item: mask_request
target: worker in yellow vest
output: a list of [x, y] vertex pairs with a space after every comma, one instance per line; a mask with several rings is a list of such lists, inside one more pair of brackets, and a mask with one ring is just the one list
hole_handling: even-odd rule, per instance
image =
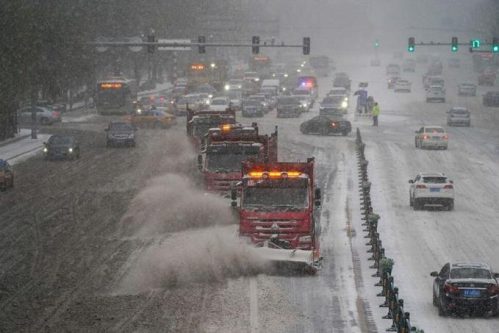
[[378, 126], [378, 118], [380, 113], [380, 109], [378, 104], [379, 103], [375, 102], [373, 108], [372, 108], [373, 126]]

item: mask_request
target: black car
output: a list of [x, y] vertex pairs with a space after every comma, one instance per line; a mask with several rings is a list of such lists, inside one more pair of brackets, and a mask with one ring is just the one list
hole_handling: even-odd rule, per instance
[[344, 136], [348, 135], [352, 129], [350, 121], [341, 118], [339, 114], [336, 116], [332, 116], [320, 115], [313, 118], [304, 122], [300, 125], [300, 129], [301, 133], [305, 134], [328, 135], [340, 134]]
[[493, 273], [488, 265], [480, 263], [446, 263], [439, 272], [435, 271], [430, 274], [435, 277], [433, 285], [433, 305], [438, 307], [438, 313], [441, 317], [452, 313], [460, 315], [469, 314], [473, 314], [484, 315], [489, 312], [493, 316], [498, 316], [498, 310], [499, 286], [497, 280], [499, 273]]
[[80, 156], [80, 147], [78, 142], [73, 136], [67, 135], [61, 135], [52, 135], [44, 144], [45, 146], [43, 150], [46, 159], [78, 159]]
[[264, 108], [261, 102], [255, 99], [247, 99], [243, 101], [242, 110], [242, 116], [245, 117], [263, 117], [265, 113]]
[[348, 75], [349, 74], [347, 74], [343, 72], [337, 72], [333, 81], [333, 87], [343, 87], [348, 90], [352, 89], [351, 88], [351, 81]]
[[105, 129], [106, 133], [106, 143], [107, 147], [115, 145], [124, 145], [128, 146], [135, 147], [136, 144], [135, 135], [136, 128], [131, 124], [127, 122], [113, 122], [115, 121], [109, 123], [108, 128]]
[[276, 108], [277, 110], [277, 117], [300, 117], [302, 110], [302, 105], [298, 97], [294, 96], [280, 96], [278, 99]]
[[499, 91], [490, 91], [483, 95], [483, 105], [486, 106], [499, 106]]

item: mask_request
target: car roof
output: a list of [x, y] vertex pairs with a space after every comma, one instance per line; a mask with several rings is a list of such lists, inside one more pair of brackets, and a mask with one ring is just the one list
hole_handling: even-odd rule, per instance
[[422, 172], [418, 174], [423, 177], [443, 177], [447, 178], [447, 177], [444, 173], [434, 172]]
[[487, 263], [475, 262], [457, 262], [453, 263], [450, 263], [452, 269], [453, 268], [479, 268], [486, 269], [490, 271], [491, 269], [490, 265], [486, 264]]

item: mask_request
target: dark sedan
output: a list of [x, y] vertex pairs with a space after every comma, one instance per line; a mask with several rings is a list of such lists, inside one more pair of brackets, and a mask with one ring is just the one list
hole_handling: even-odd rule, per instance
[[499, 91], [490, 91], [483, 95], [483, 105], [486, 106], [495, 107], [499, 106]]
[[498, 307], [499, 287], [497, 279], [499, 275], [498, 273], [493, 273], [488, 265], [480, 263], [446, 263], [439, 272], [435, 271], [430, 274], [435, 277], [433, 285], [433, 305], [438, 307], [438, 312], [439, 316], [445, 316], [451, 314], [463, 315], [470, 314], [484, 315], [488, 313], [493, 316], [498, 316]]
[[332, 116], [320, 115], [304, 122], [300, 125], [300, 129], [301, 133], [305, 134], [326, 135], [331, 135], [340, 134], [344, 136], [348, 135], [352, 129], [350, 121], [342, 119], [340, 115], [336, 116]]
[[46, 159], [78, 159], [80, 156], [80, 149], [79, 144], [76, 139], [72, 136], [66, 135], [52, 135], [46, 143], [44, 143], [45, 146], [43, 150], [45, 155]]

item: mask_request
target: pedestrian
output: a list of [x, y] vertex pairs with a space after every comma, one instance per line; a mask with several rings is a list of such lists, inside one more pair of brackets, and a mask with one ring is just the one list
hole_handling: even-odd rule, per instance
[[380, 113], [380, 109], [378, 104], [379, 103], [375, 102], [373, 107], [372, 110], [373, 122], [373, 126], [378, 126], [378, 118]]

